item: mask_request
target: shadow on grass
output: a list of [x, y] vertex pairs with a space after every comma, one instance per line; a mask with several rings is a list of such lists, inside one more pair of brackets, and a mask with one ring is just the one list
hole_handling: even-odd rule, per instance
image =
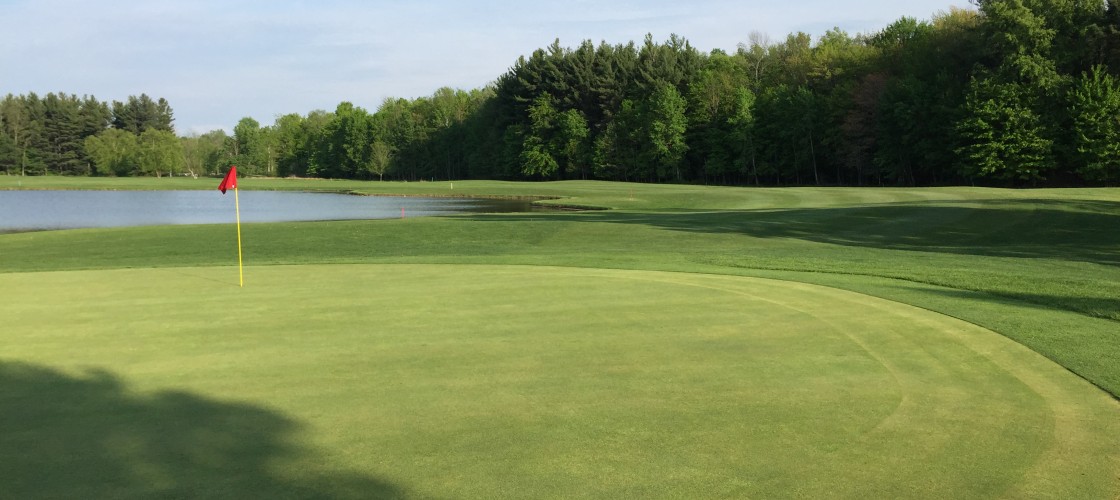
[[316, 464], [316, 453], [298, 444], [299, 423], [274, 412], [245, 404], [215, 401], [188, 393], [168, 391], [149, 395], [133, 394], [121, 380], [106, 371], [95, 371], [76, 377], [35, 365], [0, 362], [0, 498], [388, 498], [400, 496], [398, 488], [379, 480], [350, 472], [322, 470]]
[[[910, 293], [928, 294], [972, 303], [983, 302], [990, 309], [987, 320], [970, 317], [962, 318], [999, 331], [1051, 359], [1120, 400], [1120, 371], [1116, 370], [1115, 360], [1120, 358], [1120, 339], [1114, 321], [1105, 316], [1069, 318], [1063, 317], [1048, 321], [1039, 321], [1039, 317], [1025, 309], [1053, 310], [1052, 303], [1068, 308], [1120, 310], [1120, 299], [1101, 297], [1074, 298], [1032, 293], [997, 294], [933, 287], [899, 287]], [[1083, 300], [1083, 304], [1069, 305], [1068, 301]]]
[[1030, 200], [976, 200], [964, 202], [913, 202], [839, 208], [666, 212], [662, 213], [592, 212], [575, 215], [547, 214], [517, 215], [493, 215], [473, 218], [482, 221], [525, 219], [579, 221], [645, 225], [673, 230], [699, 233], [738, 234], [761, 238], [791, 238], [831, 244], [905, 250], [1007, 257], [1050, 258], [1120, 266], [1120, 203], [1101, 201]]
[[[1120, 310], [1120, 297], [1098, 295], [1085, 295], [1081, 296], [1035, 293], [1024, 291], [1002, 291], [997, 293], [993, 292], [986, 292], [979, 295], [988, 295], [1011, 300], [1043, 309], [1054, 309], [1076, 311], [1097, 318], [1115, 321], [1115, 316]], [[944, 290], [939, 293], [952, 294], [959, 294], [959, 298], [975, 300], [977, 295], [965, 290]], [[1120, 345], [1120, 335], [1115, 335], [1116, 342]]]

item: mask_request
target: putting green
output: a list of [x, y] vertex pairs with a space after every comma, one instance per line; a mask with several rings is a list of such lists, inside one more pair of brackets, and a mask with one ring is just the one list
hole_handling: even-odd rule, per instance
[[236, 268], [199, 268], [0, 274], [0, 288], [8, 292], [0, 308], [0, 477], [19, 479], [0, 486], [0, 496], [295, 495], [299, 496], [558, 497], [1022, 497], [1111, 498], [1120, 493], [1120, 404], [1047, 359], [989, 330], [910, 306], [835, 289], [776, 280], [638, 271], [505, 266], [433, 265], [308, 265], [246, 268], [246, 289], [236, 287]]

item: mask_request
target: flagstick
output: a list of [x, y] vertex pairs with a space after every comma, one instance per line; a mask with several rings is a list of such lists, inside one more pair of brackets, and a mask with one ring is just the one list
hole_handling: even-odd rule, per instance
[[237, 225], [238, 249], [239, 271], [240, 288], [244, 286], [242, 262], [242, 246], [241, 242], [240, 219], [238, 190], [235, 184], [234, 188], [235, 194], [235, 201]]

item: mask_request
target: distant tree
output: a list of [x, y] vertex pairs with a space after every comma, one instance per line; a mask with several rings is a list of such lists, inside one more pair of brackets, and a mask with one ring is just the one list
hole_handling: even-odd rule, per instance
[[348, 178], [369, 177], [369, 170], [372, 140], [373, 120], [367, 111], [348, 102], [343, 102], [338, 105], [335, 111], [333, 120], [327, 123], [319, 137], [316, 148], [313, 152], [309, 171], [311, 175], [329, 178]]
[[175, 132], [172, 124], [174, 120], [172, 110], [168, 102], [163, 97], [154, 102], [147, 94], [142, 94], [138, 97], [130, 96], [126, 102], [114, 101], [112, 105], [112, 127], [125, 130], [138, 135], [149, 129], [155, 129], [170, 132]]
[[749, 88], [741, 87], [735, 91], [735, 98], [728, 121], [729, 129], [729, 141], [734, 155], [733, 160], [739, 171], [751, 177], [756, 185], [760, 183], [757, 166], [757, 154], [758, 148], [755, 127], [755, 95]]
[[276, 172], [278, 176], [285, 177], [291, 175], [306, 175], [306, 148], [308, 141], [304, 124], [304, 118], [298, 114], [293, 113], [279, 116], [272, 127], [276, 150], [277, 166]]
[[963, 169], [966, 176], [1018, 182], [1033, 182], [1044, 179], [1047, 172], [1054, 167], [1052, 156], [1053, 142], [1045, 136], [1041, 117], [1032, 109], [1028, 94], [1015, 84], [998, 84], [989, 79], [973, 79], [966, 100], [967, 115], [957, 126], [964, 145], [958, 151], [964, 160]]
[[413, 180], [421, 177], [426, 162], [423, 150], [423, 144], [426, 137], [426, 131], [412, 103], [405, 99], [385, 99], [377, 111], [378, 119], [374, 124], [381, 132], [382, 140], [386, 141], [394, 152], [391, 169], [404, 179]]
[[20, 150], [20, 167], [21, 175], [40, 175], [48, 173], [47, 152], [50, 147], [46, 132], [46, 114], [44, 100], [34, 93], [30, 93], [25, 96], [20, 96], [19, 105], [25, 114], [26, 126], [23, 130], [22, 143]]
[[[443, 88], [417, 99], [386, 99], [374, 114], [344, 102], [332, 113], [288, 114], [267, 127], [247, 118], [238, 123], [231, 138], [221, 134], [181, 138], [182, 164], [194, 176], [236, 163], [247, 174], [386, 179], [528, 178], [543, 179], [590, 178], [650, 181], [797, 184], [889, 183], [915, 185], [970, 181], [1021, 183], [1086, 181], [1114, 183], [1111, 86], [1120, 73], [1120, 9], [1116, 0], [973, 0], [980, 12], [950, 8], [927, 22], [905, 17], [870, 35], [852, 35], [834, 28], [817, 39], [800, 32], [775, 43], [756, 33], [732, 55], [717, 49], [703, 55], [676, 34], [661, 44], [648, 35], [640, 45], [582, 42], [573, 50], [557, 41], [519, 60], [491, 86], [470, 91]], [[109, 106], [91, 97], [31, 94], [0, 99], [0, 167], [6, 172], [81, 174], [129, 170], [92, 154], [104, 138], [84, 143], [108, 126], [140, 136], [150, 130], [173, 131], [170, 105], [143, 94]], [[168, 168], [137, 160], [146, 173], [161, 175]]]
[[703, 55], [698, 51], [685, 39], [675, 34], [670, 35], [669, 40], [663, 44], [654, 42], [651, 35], [647, 34], [644, 41], [637, 54], [635, 84], [639, 94], [650, 95], [655, 94], [665, 83], [674, 87], [680, 95], [687, 91], [687, 84], [703, 65]]
[[472, 109], [470, 94], [461, 90], [455, 90], [448, 87], [439, 88], [431, 97], [418, 99], [422, 122], [429, 131], [431, 142], [428, 152], [433, 169], [448, 179], [456, 177], [456, 173], [464, 162], [466, 155], [464, 150], [465, 132], [463, 125]]
[[370, 151], [370, 156], [368, 166], [368, 171], [372, 174], [377, 175], [379, 181], [384, 180], [384, 176], [388, 171], [391, 164], [392, 154], [391, 147], [385, 142], [380, 140], [376, 140], [371, 144]]
[[749, 77], [753, 92], [761, 87], [764, 71], [769, 69], [767, 64], [772, 44], [769, 36], [759, 31], [752, 31], [748, 37], [749, 43], [739, 43], [735, 57], [744, 61], [744, 67]]
[[1120, 0], [1108, 0], [1106, 11], [1101, 21], [1102, 31], [1102, 44], [1101, 48], [1103, 63], [1107, 67], [1114, 76], [1120, 76]]
[[657, 87], [648, 104], [647, 113], [650, 156], [656, 166], [659, 179], [672, 177], [679, 181], [683, 180], [681, 169], [683, 159], [688, 147], [684, 137], [687, 129], [686, 107], [687, 103], [674, 85], [666, 83]]
[[79, 134], [84, 138], [99, 134], [108, 129], [111, 123], [112, 114], [109, 105], [102, 101], [97, 100], [94, 96], [84, 96], [79, 106], [78, 117]]
[[173, 177], [176, 171], [182, 169], [183, 151], [180, 141], [172, 132], [153, 128], [145, 131], [139, 136], [137, 161], [140, 172], [146, 175], [153, 175], [160, 177], [165, 173]]
[[277, 174], [281, 176], [305, 176], [310, 175], [312, 157], [317, 148], [326, 127], [334, 118], [333, 113], [320, 110], [314, 110], [303, 117], [293, 114], [279, 117], [273, 127], [275, 133], [277, 149]]
[[[5, 175], [12, 175], [13, 171], [19, 165], [19, 149], [11, 137], [5, 133], [0, 133], [0, 166], [4, 169]], [[3, 125], [2, 120], [0, 120], [0, 128]]]
[[816, 96], [806, 87], [781, 84], [766, 89], [757, 100], [757, 123], [758, 139], [762, 142], [760, 167], [779, 184], [792, 182], [797, 185], [805, 183], [807, 170], [812, 172], [814, 183], [819, 183], [820, 179], [816, 155], [816, 146], [818, 138], [816, 131]]
[[50, 170], [60, 175], [69, 174], [88, 173], [88, 167], [83, 160], [82, 147], [83, 138], [79, 120], [80, 102], [76, 96], [50, 93], [42, 99], [42, 133], [38, 147], [44, 161]]
[[129, 132], [118, 129], [108, 129], [97, 135], [86, 138], [84, 142], [85, 151], [91, 159], [96, 168], [96, 174], [105, 176], [128, 176], [136, 174], [139, 170], [138, 161], [139, 152], [137, 136]]
[[[861, 92], [857, 99], [860, 115], [851, 116], [849, 121], [845, 122], [845, 130], [853, 140], [853, 146], [860, 148], [858, 157], [850, 158], [857, 168], [857, 175], [860, 185], [871, 176], [880, 186], [884, 181], [884, 177], [901, 184], [917, 184], [915, 173], [922, 162], [933, 160], [930, 148], [931, 136], [935, 134], [938, 121], [933, 115], [936, 99], [935, 89], [928, 83], [918, 78], [908, 75], [903, 77], [879, 82], [869, 82], [872, 86], [861, 88]], [[868, 136], [863, 133], [868, 125], [874, 128], [874, 135]], [[866, 152], [871, 152], [873, 161], [865, 162], [862, 155]]]
[[729, 175], [740, 173], [735, 161], [736, 149], [742, 146], [731, 127], [737, 103], [737, 92], [748, 81], [742, 69], [730, 56], [714, 50], [706, 62], [706, 66], [695, 75], [689, 86], [687, 111], [688, 119], [687, 139], [692, 162], [705, 177], [727, 181]]
[[223, 130], [218, 129], [201, 135], [193, 134], [188, 137], [180, 138], [183, 151], [183, 165], [189, 174], [195, 177], [203, 175], [211, 175], [225, 170], [231, 162], [226, 148], [228, 137]]
[[18, 97], [8, 94], [0, 103], [0, 135], [5, 135], [5, 151], [0, 157], [6, 172], [13, 172], [18, 171], [22, 176], [25, 172], [27, 165], [27, 156], [26, 151], [29, 146], [32, 125], [29, 111], [25, 103], [27, 99], [23, 96]]
[[[873, 73], [863, 77], [851, 92], [851, 103], [840, 127], [844, 140], [842, 148], [843, 156], [841, 162], [847, 171], [854, 173], [855, 184], [862, 184], [866, 171], [870, 170], [879, 145], [881, 115], [883, 96], [887, 87], [888, 79], [884, 73]], [[837, 182], [843, 181], [838, 173]]]
[[571, 109], [559, 114], [557, 118], [557, 125], [556, 148], [563, 163], [561, 178], [570, 175], [577, 175], [581, 178], [585, 178], [590, 164], [589, 155], [590, 147], [588, 143], [590, 131], [587, 121], [579, 110]]
[[560, 166], [555, 155], [555, 146], [559, 117], [558, 113], [549, 94], [545, 93], [538, 96], [529, 110], [529, 129], [524, 141], [521, 155], [522, 171], [525, 175], [549, 178], [559, 174]]
[[812, 47], [812, 37], [806, 33], [800, 32], [787, 35], [785, 41], [769, 46], [769, 70], [764, 73], [763, 88], [770, 88], [783, 84], [796, 88], [800, 85], [806, 85], [809, 79], [809, 75], [813, 68]]
[[956, 167], [958, 160], [956, 152], [960, 146], [956, 126], [963, 116], [965, 93], [975, 67], [988, 46], [980, 30], [981, 18], [976, 11], [952, 8], [934, 16], [929, 23], [903, 18], [872, 37], [871, 43], [881, 51], [881, 71], [887, 78], [879, 101], [872, 167], [857, 172], [858, 183], [944, 184], [963, 180]]
[[224, 130], [219, 129], [202, 134], [198, 138], [203, 159], [204, 170], [208, 174], [224, 173], [230, 164], [231, 166], [231, 158], [226, 147], [232, 140]]
[[260, 124], [254, 119], [250, 117], [243, 117], [235, 126], [231, 153], [233, 162], [243, 173], [257, 175], [265, 173], [267, 160], [266, 148]]
[[1107, 73], [1103, 67], [1098, 66], [1079, 78], [1070, 94], [1070, 102], [1071, 114], [1074, 118], [1074, 145], [1078, 161], [1077, 170], [1087, 180], [1113, 182], [1120, 181], [1120, 88], [1115, 77]]
[[594, 141], [593, 162], [593, 173], [599, 178], [624, 181], [649, 180], [654, 176], [649, 169], [650, 165], [644, 161], [645, 129], [641, 110], [632, 100], [624, 99], [603, 133]]

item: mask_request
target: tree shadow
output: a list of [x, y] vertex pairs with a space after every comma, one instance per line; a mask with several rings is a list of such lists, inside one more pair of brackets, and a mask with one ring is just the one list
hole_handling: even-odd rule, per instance
[[[1115, 360], [1120, 358], [1120, 336], [1116, 335], [1115, 321], [1098, 314], [1093, 317], [1078, 317], [1073, 324], [1068, 317], [1052, 322], [1039, 322], [1036, 315], [1025, 314], [1026, 309], [1056, 310], [1120, 311], [1120, 299], [1100, 296], [1084, 297], [1072, 297], [1024, 292], [995, 294], [991, 293], [938, 287], [920, 287], [900, 285], [899, 289], [909, 292], [972, 302], [982, 302], [995, 309], [988, 313], [989, 320], [976, 322], [992, 328], [1040, 353], [1120, 400], [1120, 374], [1115, 368]], [[1011, 328], [1000, 328], [998, 323], [1011, 324]], [[995, 326], [990, 323], [992, 317], [997, 317]], [[963, 317], [970, 322], [975, 318]]]
[[[1120, 309], [1120, 297], [1109, 296], [1100, 294], [1072, 295], [1068, 294], [1064, 295], [1040, 293], [1033, 291], [981, 291], [943, 287], [931, 288], [902, 287], [908, 291], [919, 291], [967, 301], [977, 301], [1000, 305], [1007, 305], [1044, 310], [1076, 312], [1097, 320], [1108, 321], [1115, 321], [1114, 316]], [[1114, 336], [1108, 341], [1117, 347], [1117, 353], [1120, 354], [1120, 336]]]
[[1008, 257], [1051, 258], [1120, 266], [1120, 202], [1025, 199], [1024, 200], [983, 200], [893, 203], [853, 207], [763, 210], [676, 211], [660, 213], [592, 212], [576, 214], [489, 215], [475, 220], [547, 219], [644, 225], [685, 232], [745, 235], [760, 238], [789, 238], [840, 245], [916, 251]]
[[298, 444], [301, 424], [275, 412], [245, 404], [218, 401], [185, 392], [166, 391], [148, 395], [133, 393], [117, 376], [99, 369], [78, 377], [31, 364], [0, 362], [0, 498], [310, 498], [396, 498], [404, 493], [386, 482], [352, 472], [323, 469], [315, 451]]

